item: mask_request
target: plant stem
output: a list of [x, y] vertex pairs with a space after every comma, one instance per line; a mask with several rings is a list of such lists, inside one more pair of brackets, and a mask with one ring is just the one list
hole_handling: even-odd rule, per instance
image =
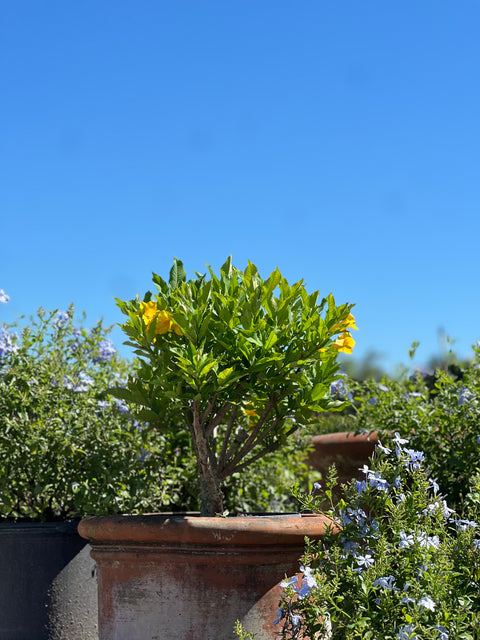
[[201, 515], [208, 516], [214, 516], [218, 513], [223, 513], [223, 494], [220, 488], [220, 481], [215, 463], [215, 457], [210, 450], [208, 444], [208, 439], [201, 426], [198, 405], [196, 399], [193, 403], [193, 412], [191, 425], [189, 425], [195, 450], [200, 481], [201, 495]]

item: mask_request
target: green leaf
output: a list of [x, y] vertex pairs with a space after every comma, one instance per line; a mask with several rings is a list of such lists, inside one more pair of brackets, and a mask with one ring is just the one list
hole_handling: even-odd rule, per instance
[[270, 349], [275, 345], [278, 340], [278, 338], [277, 333], [273, 330], [272, 330], [264, 346], [265, 350], [269, 350]]
[[311, 395], [311, 401], [316, 402], [324, 397], [326, 392], [326, 388], [325, 384], [319, 383], [318, 383], [312, 388]]
[[180, 284], [186, 280], [186, 272], [182, 263], [183, 262], [174, 257], [174, 263], [170, 271], [169, 278], [169, 285], [171, 290], [177, 289], [180, 285]]

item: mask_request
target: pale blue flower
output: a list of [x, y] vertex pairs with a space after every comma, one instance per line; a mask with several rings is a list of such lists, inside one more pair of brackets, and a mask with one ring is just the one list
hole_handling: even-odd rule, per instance
[[10, 299], [9, 295], [2, 289], [0, 289], [0, 303], [8, 303]]
[[357, 555], [355, 559], [360, 568], [361, 569], [365, 568], [366, 570], [374, 565], [375, 561], [372, 555], [368, 554], [364, 554], [366, 555]]
[[276, 612], [274, 622], [273, 620], [274, 625], [278, 625], [280, 623], [284, 616], [284, 611], [282, 608], [278, 608]]
[[435, 603], [429, 596], [424, 596], [417, 602], [418, 606], [423, 607], [421, 608], [427, 609], [433, 612], [435, 611], [436, 604]]
[[355, 481], [355, 488], [360, 496], [367, 488], [367, 485], [365, 480], [360, 481], [356, 480]]
[[438, 624], [436, 628], [439, 632], [438, 640], [448, 640], [449, 638], [448, 630], [444, 627]]
[[369, 483], [372, 487], [377, 489], [380, 491], [388, 491], [390, 485], [386, 479], [382, 478], [380, 474], [378, 472], [374, 473], [371, 473], [368, 478]]
[[424, 532], [420, 532], [417, 536], [417, 541], [421, 547], [428, 549], [434, 548], [435, 549], [439, 549], [440, 544], [438, 536], [435, 535], [431, 536], [427, 536]]
[[408, 440], [404, 438], [402, 438], [398, 432], [395, 432], [394, 436], [392, 439], [392, 440], [397, 446], [401, 447], [401, 445], [409, 443], [408, 442]]
[[64, 386], [68, 389], [72, 390], [77, 393], [86, 392], [94, 385], [94, 380], [89, 376], [83, 372], [81, 372], [78, 377], [78, 381], [74, 381], [65, 375], [64, 380]]
[[475, 398], [475, 396], [469, 389], [465, 387], [461, 387], [458, 399], [458, 404], [461, 405], [470, 401]]
[[341, 400], [345, 398], [348, 394], [348, 390], [343, 379], [337, 379], [332, 382], [330, 388], [330, 395], [336, 398]]
[[389, 590], [393, 590], [393, 584], [395, 581], [395, 577], [392, 575], [390, 575], [385, 577], [381, 577], [377, 579], [373, 582], [373, 586], [379, 586], [383, 589]]
[[396, 635], [396, 639], [399, 640], [415, 640], [417, 637], [414, 632], [415, 628], [413, 624], [409, 624], [401, 627]]
[[122, 399], [114, 398], [113, 397], [113, 401], [115, 405], [120, 413], [125, 414], [129, 412], [128, 407], [126, 403]]
[[294, 614], [291, 615], [291, 620], [293, 628], [298, 628], [296, 627], [300, 626], [301, 619], [302, 619], [300, 615]]
[[459, 519], [457, 520], [453, 520], [454, 524], [455, 524], [458, 531], [465, 531], [469, 529], [470, 528], [476, 528], [479, 526], [478, 525], [475, 521], [463, 519]]
[[302, 571], [304, 575], [304, 579], [307, 583], [309, 587], [317, 587], [317, 583], [315, 578], [313, 575], [314, 570], [310, 567], [308, 567], [300, 566], [300, 570]]
[[400, 540], [398, 544], [399, 548], [408, 548], [412, 546], [415, 542], [415, 539], [413, 534], [407, 534], [406, 532], [402, 531], [399, 535]]
[[383, 443], [379, 442], [378, 441], [377, 448], [381, 451], [386, 455], [389, 455], [391, 452], [391, 450], [387, 447], [381, 444]]
[[432, 478], [429, 478], [429, 488], [431, 488], [436, 496], [439, 490], [439, 486], [436, 480]]
[[404, 452], [408, 457], [407, 464], [410, 465], [412, 470], [420, 469], [420, 462], [424, 461], [425, 457], [423, 452], [405, 448]]

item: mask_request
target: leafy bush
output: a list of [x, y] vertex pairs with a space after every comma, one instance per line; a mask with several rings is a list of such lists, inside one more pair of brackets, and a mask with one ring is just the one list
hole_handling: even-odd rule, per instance
[[174, 473], [170, 465], [159, 465], [157, 453], [162, 444], [149, 442], [148, 431], [130, 417], [126, 404], [104, 394], [109, 387], [121, 384], [128, 374], [129, 365], [119, 358], [101, 322], [89, 330], [73, 324], [74, 310], [71, 306], [67, 312], [47, 312], [41, 309], [35, 318], [18, 333], [12, 325], [0, 328], [0, 519], [54, 520], [74, 518], [84, 514], [128, 512], [150, 509], [169, 501], [178, 489], [180, 470]]
[[332, 499], [335, 478], [332, 470], [324, 496], [299, 496], [304, 508], [315, 510], [327, 497], [332, 505], [328, 512], [334, 523], [341, 526], [340, 532], [333, 530], [321, 542], [308, 542], [300, 574], [281, 583], [284, 594], [276, 619], [283, 638], [308, 638], [312, 640], [459, 640], [475, 640], [480, 626], [480, 541], [476, 522], [459, 516], [451, 509], [438, 491], [438, 484], [429, 477], [422, 463], [424, 454], [409, 447], [406, 440], [396, 433], [388, 447], [379, 445], [369, 467], [364, 467], [364, 480], [351, 482], [346, 490], [346, 497], [335, 504]]
[[396, 431], [410, 440], [413, 447], [424, 452], [427, 466], [451, 505], [460, 510], [470, 489], [472, 478], [480, 467], [480, 348], [474, 347], [475, 356], [471, 363], [448, 370], [437, 370], [434, 375], [425, 376], [418, 372], [413, 376], [397, 382], [384, 377], [381, 383], [371, 381], [356, 385], [353, 391], [356, 410], [353, 420], [356, 429], [371, 431], [376, 430], [392, 433]]
[[[200, 492], [195, 458], [188, 430], [179, 428], [164, 434], [132, 416], [131, 407], [108, 393], [110, 388], [121, 386], [133, 369], [133, 365], [120, 357], [108, 338], [109, 330], [98, 323], [90, 329], [75, 323], [73, 306], [66, 312], [40, 310], [22, 330], [16, 325], [0, 326], [0, 520], [65, 520], [95, 514], [198, 510], [200, 506]], [[288, 487], [299, 478], [306, 478], [307, 469], [303, 461], [307, 447], [295, 436], [284, 451], [284, 458], [275, 452], [245, 472], [234, 474], [226, 485], [226, 508], [231, 511], [292, 510]]]

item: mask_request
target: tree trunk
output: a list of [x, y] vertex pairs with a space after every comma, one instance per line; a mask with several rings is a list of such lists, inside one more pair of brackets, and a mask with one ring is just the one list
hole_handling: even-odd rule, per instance
[[196, 456], [200, 482], [201, 496], [201, 515], [206, 516], [214, 516], [218, 514], [222, 514], [224, 510], [224, 497], [220, 487], [220, 482], [215, 462], [216, 462], [215, 453], [210, 452], [207, 439], [200, 423], [198, 408], [196, 402], [194, 402], [193, 411], [193, 418], [190, 428]]

